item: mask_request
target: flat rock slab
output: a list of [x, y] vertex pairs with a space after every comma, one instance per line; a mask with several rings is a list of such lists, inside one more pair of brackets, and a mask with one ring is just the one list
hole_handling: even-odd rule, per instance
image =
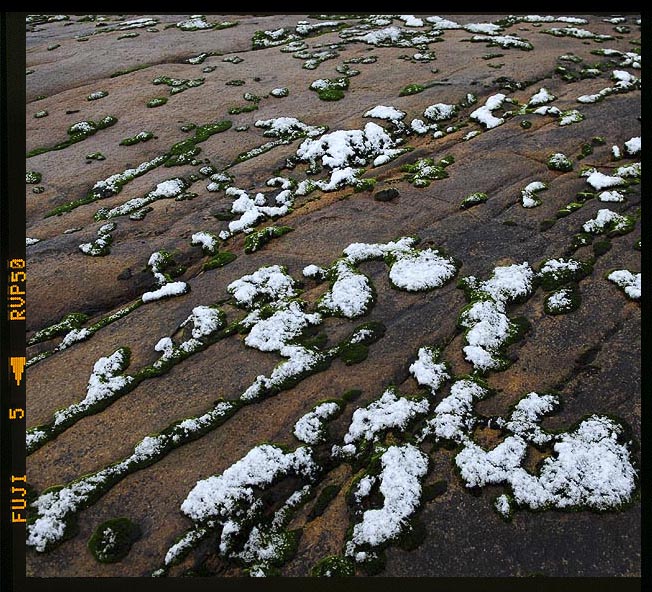
[[[162, 566], [168, 549], [194, 525], [179, 508], [198, 481], [223, 473], [255, 447], [268, 441], [295, 450], [294, 423], [320, 402], [361, 390], [328, 425], [326, 441], [312, 450], [322, 469], [312, 484], [314, 496], [290, 511], [284, 529], [302, 532], [295, 552], [276, 563], [280, 576], [306, 576], [326, 556], [343, 554], [352, 528], [366, 512], [384, 505], [379, 491], [355, 512], [346, 494], [357, 476], [373, 468], [369, 460], [347, 461], [330, 456], [331, 445], [341, 444], [354, 414], [394, 385], [401, 394], [429, 396], [428, 418], [450, 390], [451, 380], [434, 395], [416, 382], [409, 369], [423, 346], [437, 346], [452, 377], [481, 376], [494, 393], [475, 407], [479, 418], [504, 417], [527, 393], [557, 393], [563, 404], [540, 425], [551, 432], [565, 432], [593, 413], [617, 418], [631, 437], [631, 462], [637, 467], [640, 436], [640, 305], [605, 277], [615, 269], [640, 270], [640, 185], [628, 177], [621, 202], [601, 202], [596, 195], [566, 216], [559, 212], [583, 192], [592, 191], [581, 171], [592, 167], [606, 175], [640, 161], [640, 154], [627, 154], [624, 143], [640, 136], [641, 84], [635, 81], [591, 104], [577, 99], [617, 85], [614, 76], [640, 78], [640, 19], [630, 14], [618, 23], [601, 16], [571, 15], [585, 20], [510, 20], [500, 15], [440, 15], [458, 26], [440, 20], [290, 15], [206, 15], [207, 28], [181, 30], [189, 15], [33, 17], [27, 24], [27, 150], [50, 148], [69, 139], [72, 125], [113, 116], [118, 121], [68, 146], [27, 157], [25, 169], [42, 174], [39, 183], [26, 185], [27, 227], [30, 286], [28, 340], [73, 312], [87, 315], [76, 330], [93, 328], [91, 336], [75, 342], [68, 326], [28, 347], [27, 392], [28, 428], [48, 424], [56, 411], [83, 401], [95, 362], [124, 346], [132, 351], [127, 376], [152, 367], [162, 354], [158, 342], [168, 336], [178, 345], [190, 332], [181, 326], [195, 307], [217, 304], [233, 324], [247, 313], [236, 306], [226, 286], [264, 266], [281, 265], [296, 282], [307, 312], [315, 312], [334, 277], [301, 274], [308, 264], [327, 270], [352, 243], [387, 243], [401, 237], [418, 237], [416, 248], [455, 258], [455, 278], [434, 289], [414, 292], [398, 289], [387, 276], [392, 257], [356, 265], [373, 287], [373, 305], [355, 320], [325, 313], [311, 337], [321, 353], [344, 342], [358, 324], [374, 320], [385, 325], [385, 336], [369, 346], [365, 360], [349, 366], [340, 358], [277, 395], [245, 405], [221, 425], [124, 477], [72, 515], [77, 529], [48, 552], [27, 551], [28, 576], [146, 577]], [[508, 522], [493, 510], [495, 497], [511, 491], [506, 483], [490, 485], [473, 495], [454, 466], [458, 448], [415, 442], [422, 423], [413, 422], [380, 432], [376, 442], [386, 445], [417, 444], [430, 461], [423, 485], [446, 481], [445, 493], [421, 503], [412, 515], [424, 528], [423, 540], [408, 552], [393, 539], [385, 545], [383, 576], [640, 576], [640, 500], [636, 487], [628, 503], [614, 512], [517, 510]], [[235, 401], [260, 376], [269, 376], [285, 357], [245, 345], [245, 326], [153, 377], [142, 380], [131, 392], [75, 422], [27, 457], [27, 473], [34, 493], [69, 483], [129, 457], [138, 443], [180, 421], [206, 413], [220, 399]], [[536, 284], [525, 299], [507, 306], [507, 317], [528, 320], [523, 337], [502, 350], [510, 364], [502, 371], [477, 372], [461, 350], [467, 344], [458, 317], [469, 301], [455, 283], [465, 276], [488, 280], [496, 267], [527, 262], [536, 272], [546, 260], [570, 256], [592, 264], [591, 271], [575, 285], [582, 302], [572, 313], [550, 316], [543, 307], [548, 293]], [[313, 170], [298, 158], [305, 136], [276, 141], [257, 122], [284, 117], [325, 128], [312, 136], [379, 125], [397, 152], [373, 165], [375, 156], [352, 151], [339, 186], [326, 159]], [[123, 515], [139, 525], [143, 534], [120, 563], [98, 563], [86, 547], [97, 525]], [[168, 575], [246, 576], [244, 564], [216, 551], [220, 528], [168, 571]], [[168, 251], [175, 261], [164, 271], [191, 288], [184, 295], [142, 304], [141, 296], [159, 286], [147, 262], [155, 251]], [[245, 212], [235, 203], [242, 189], [258, 206], [281, 207], [277, 177], [285, 178], [293, 196], [290, 209], [264, 215], [245, 232], [227, 230]], [[632, 231], [618, 236], [597, 235], [585, 246], [570, 248], [585, 223], [606, 208], [633, 221]], [[304, 482], [290, 476], [259, 492], [267, 521]], [[106, 212], [144, 198], [171, 179], [183, 179], [185, 191], [150, 201], [142, 219], [131, 219], [132, 208], [107, 219]], [[229, 120], [229, 129], [200, 139], [182, 163], [173, 163], [170, 156], [202, 126]], [[234, 254], [223, 266], [207, 267], [212, 256], [190, 240], [199, 231], [214, 235], [218, 251]], [[317, 79], [348, 80], [341, 100], [323, 101], [310, 87]], [[96, 241], [105, 223], [114, 222], [107, 255], [87, 256], [78, 246]], [[505, 99], [490, 114], [501, 122], [488, 128], [470, 115], [501, 93]], [[292, 228], [251, 253], [251, 233], [272, 226]], [[484, 427], [470, 435], [487, 450], [499, 444], [508, 432]], [[132, 169], [121, 189], [90, 199], [97, 183]], [[547, 184], [537, 207], [523, 208], [521, 191], [534, 180]], [[558, 114], [537, 114], [527, 102], [545, 87]], [[531, 445], [524, 466], [536, 475], [542, 459], [556, 454], [551, 445], [540, 450]], [[320, 493], [329, 484], [341, 488], [317, 518], [310, 514]], [[563, 153], [574, 163], [571, 172], [551, 171], [546, 162], [552, 153]], [[438, 103], [457, 106], [452, 116], [433, 122], [424, 112]], [[378, 105], [404, 114], [391, 120], [364, 115]], [[489, 198], [469, 209], [460, 207], [465, 197], [482, 192]], [[294, 194], [297, 182], [322, 182], [322, 189]], [[559, 125], [572, 109], [581, 113], [573, 124]], [[142, 132], [152, 132], [149, 140], [123, 145]], [[156, 97], [168, 99], [159, 107], [146, 106]], [[404, 87], [419, 84], [418, 92], [405, 94]], [[262, 34], [269, 46], [254, 48]]]

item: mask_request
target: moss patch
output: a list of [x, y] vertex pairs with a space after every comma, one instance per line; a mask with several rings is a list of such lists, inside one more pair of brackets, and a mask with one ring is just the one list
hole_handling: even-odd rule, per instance
[[246, 236], [244, 244], [244, 249], [245, 253], [252, 253], [260, 249], [274, 238], [282, 236], [293, 230], [293, 228], [286, 226], [270, 226], [258, 231], [254, 231]]
[[129, 552], [134, 542], [138, 540], [141, 536], [141, 530], [139, 526], [131, 521], [127, 518], [116, 518], [105, 522], [98, 526], [91, 537], [88, 543], [88, 547], [96, 560], [102, 563], [114, 563], [119, 561], [125, 557]]
[[51, 151], [64, 149], [73, 144], [80, 142], [93, 135], [98, 131], [113, 126], [119, 120], [113, 116], [107, 116], [96, 122], [94, 121], [81, 121], [74, 124], [67, 130], [68, 139], [49, 147], [43, 147], [34, 149], [27, 153], [26, 157], [28, 158]]
[[227, 251], [223, 251], [218, 253], [214, 256], [202, 266], [202, 270], [207, 271], [213, 269], [222, 267], [234, 261], [237, 257], [235, 254]]
[[42, 175], [40, 172], [34, 171], [26, 171], [26, 184], [36, 184], [40, 183], [42, 179]]
[[351, 365], [359, 363], [365, 360], [368, 356], [369, 350], [368, 346], [362, 343], [344, 343], [339, 350], [339, 358], [347, 365]]
[[168, 99], [165, 97], [157, 97], [150, 100], [145, 104], [149, 108], [153, 108], [161, 106], [167, 103]]
[[148, 131], [144, 131], [139, 133], [134, 136], [123, 139], [120, 143], [120, 145], [125, 146], [129, 146], [148, 141], [156, 136], [154, 136], [153, 132]]
[[312, 520], [322, 515], [332, 500], [337, 496], [341, 489], [341, 485], [331, 484], [323, 488], [313, 505], [312, 509], [308, 515], [308, 519]]
[[331, 555], [320, 560], [311, 570], [311, 576], [316, 577], [350, 577], [355, 575], [355, 562], [350, 558], [337, 555]]
[[474, 206], [479, 204], [484, 203], [489, 199], [486, 193], [476, 192], [468, 196], [462, 201], [460, 205], [460, 209], [467, 209]]
[[417, 83], [407, 85], [400, 90], [399, 96], [407, 96], [420, 93], [426, 88], [425, 86]]

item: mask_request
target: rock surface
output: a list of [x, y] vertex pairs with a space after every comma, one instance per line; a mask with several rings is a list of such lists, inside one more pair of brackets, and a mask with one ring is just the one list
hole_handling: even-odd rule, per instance
[[[345, 495], [357, 473], [374, 468], [368, 454], [357, 461], [330, 458], [330, 446], [342, 443], [354, 411], [377, 399], [390, 384], [401, 393], [429, 396], [429, 416], [449, 391], [451, 380], [434, 395], [415, 381], [409, 370], [421, 347], [438, 345], [453, 377], [474, 373], [462, 350], [466, 343], [457, 318], [469, 302], [455, 282], [470, 275], [487, 281], [496, 267], [527, 262], [536, 272], [545, 260], [569, 256], [592, 264], [592, 271], [578, 281], [579, 309], [554, 316], [544, 310], [545, 290], [535, 285], [526, 298], [507, 307], [508, 318], [525, 317], [530, 328], [504, 351], [511, 365], [482, 375], [494, 394], [475, 405], [478, 418], [504, 416], [528, 393], [558, 393], [562, 408], [542, 420], [543, 429], [562, 434], [593, 413], [613, 417], [629, 431], [632, 466], [637, 467], [640, 437], [640, 305], [605, 277], [615, 268], [640, 272], [640, 186], [632, 176], [622, 183], [622, 202], [602, 203], [596, 195], [567, 215], [556, 215], [582, 192], [596, 192], [580, 174], [583, 166], [613, 176], [619, 166], [640, 162], [640, 154], [627, 154], [625, 143], [640, 135], [640, 82], [591, 104], [576, 99], [616, 85], [614, 70], [640, 79], [640, 20], [631, 14], [611, 23], [603, 16], [571, 15], [586, 22], [513, 22], [496, 15], [441, 15], [466, 28], [437, 29], [442, 20], [363, 19], [288, 15], [207, 15], [205, 22], [238, 24], [186, 31], [175, 25], [190, 16], [165, 14], [142, 26], [130, 28], [137, 16], [32, 20], [27, 26], [27, 151], [64, 141], [72, 124], [114, 116], [117, 122], [65, 148], [27, 157], [26, 168], [41, 173], [42, 194], [26, 184], [27, 236], [40, 240], [27, 248], [30, 277], [28, 340], [74, 311], [89, 316], [80, 326], [88, 328], [134, 302], [135, 310], [93, 332], [92, 336], [37, 360], [60, 345], [67, 330], [28, 347], [27, 394], [29, 428], [50, 423], [54, 412], [83, 400], [95, 362], [124, 346], [132, 352], [126, 375], [135, 376], [162, 355], [153, 348], [161, 338], [188, 339], [180, 325], [196, 306], [218, 303], [230, 324], [243, 318], [226, 287], [263, 266], [282, 265], [302, 287], [307, 312], [315, 312], [329, 282], [301, 276], [306, 265], [328, 268], [351, 243], [386, 243], [401, 237], [419, 237], [418, 250], [441, 249], [460, 265], [453, 280], [427, 291], [404, 291], [392, 286], [382, 259], [357, 264], [374, 286], [375, 300], [365, 315], [355, 320], [323, 312], [321, 352], [340, 343], [361, 323], [378, 320], [387, 329], [360, 363], [347, 365], [340, 359], [277, 394], [242, 407], [223, 424], [120, 480], [76, 514], [77, 530], [46, 553], [28, 549], [27, 570], [29, 576], [148, 576], [163, 565], [167, 550], [194, 524], [179, 508], [198, 481], [221, 474], [263, 441], [296, 449], [293, 425], [318, 403], [358, 388], [362, 393], [328, 424], [328, 441], [313, 448], [322, 470], [311, 484], [314, 497], [294, 510], [284, 528], [303, 531], [295, 553], [271, 563], [234, 560], [216, 552], [221, 527], [166, 574], [245, 576], [244, 566], [304, 577], [324, 556], [344, 554], [349, 528], [361, 521], [361, 511], [383, 506], [379, 491], [355, 512]], [[511, 492], [508, 484], [487, 485], [474, 497], [454, 466], [459, 447], [426, 441], [418, 446], [431, 460], [423, 485], [447, 481], [446, 493], [421, 503], [414, 517], [426, 528], [421, 544], [407, 552], [393, 540], [384, 550], [384, 576], [640, 576], [640, 504], [637, 487], [618, 511], [531, 511], [521, 506], [507, 522], [493, 510], [495, 496]], [[220, 339], [73, 424], [28, 456], [28, 480], [38, 495], [129, 457], [141, 439], [211, 409], [216, 399], [235, 401], [259, 375], [268, 376], [284, 357], [244, 345], [242, 333]], [[256, 122], [282, 117], [336, 130], [362, 130], [369, 121], [381, 126], [403, 152], [383, 163], [353, 162], [367, 186], [353, 179], [334, 190], [296, 194], [289, 212], [252, 227], [288, 226], [294, 229], [248, 254], [250, 235], [239, 233], [217, 241], [218, 251], [236, 254], [236, 259], [212, 270], [202, 268], [212, 257], [190, 242], [199, 230], [218, 236], [229, 228], [228, 215], [236, 198], [223, 188], [209, 192], [205, 166], [232, 176], [227, 184], [273, 202], [280, 190], [265, 183], [273, 177], [330, 181], [330, 169], [310, 175], [304, 162], [285, 168], [305, 140], [297, 137], [239, 163], [238, 155], [273, 141]], [[202, 150], [176, 166], [159, 166], [125, 183], [120, 192], [48, 217], [54, 209], [85, 197], [97, 182], [154, 159], [197, 132], [181, 129], [227, 120], [231, 127], [196, 144]], [[96, 526], [123, 515], [138, 524], [143, 534], [120, 563], [98, 564], [86, 546]], [[186, 180], [187, 199], [157, 199], [141, 221], [122, 215], [106, 220], [94, 215], [151, 193], [159, 184], [176, 177]], [[139, 305], [142, 294], [158, 287], [148, 263], [153, 252], [168, 250], [176, 262], [165, 271], [191, 288], [183, 295]], [[633, 220], [630, 233], [595, 236], [591, 244], [571, 250], [574, 235], [604, 207]], [[560, 126], [563, 116], [539, 115], [523, 108], [542, 87], [556, 97], [548, 106], [581, 112], [583, 120]], [[302, 482], [289, 476], [264, 491], [263, 523]], [[323, 101], [310, 87], [315, 80], [343, 78], [349, 83], [341, 100]], [[408, 169], [423, 158], [435, 165], [450, 154], [455, 160], [422, 187]], [[414, 442], [421, 424], [381, 431], [378, 442], [391, 447]], [[115, 221], [107, 256], [87, 256], [78, 245], [98, 240], [98, 228]], [[509, 100], [490, 113], [504, 122], [488, 129], [470, 115], [501, 93]], [[318, 518], [308, 518], [320, 491], [331, 483], [342, 488]], [[508, 432], [478, 426], [472, 438], [487, 450], [497, 445]], [[534, 180], [548, 184], [536, 208], [523, 208], [521, 191]], [[403, 124], [363, 115], [380, 104], [404, 112]], [[457, 105], [454, 117], [435, 123], [423, 115], [429, 105]], [[537, 475], [538, 459], [555, 456], [550, 446], [529, 447], [525, 468]], [[559, 151], [574, 161], [570, 172], [549, 170], [546, 159]], [[399, 39], [380, 47], [359, 40], [390, 27]], [[155, 78], [204, 81], [177, 94]], [[529, 41], [533, 50], [496, 46], [508, 34]], [[487, 201], [465, 210], [459, 204], [473, 192], [487, 193]], [[261, 30], [282, 44], [252, 50]], [[572, 28], [591, 32], [591, 36], [555, 36], [545, 31]], [[401, 198], [379, 203], [373, 193], [397, 189]], [[120, 142], [147, 130], [154, 138], [128, 146]], [[413, 118], [434, 126], [421, 135], [409, 128]], [[323, 52], [331, 55], [313, 70], [304, 66]], [[411, 83], [426, 87], [413, 95], [400, 92]], [[160, 107], [145, 106], [155, 96], [169, 99]], [[483, 31], [490, 32], [485, 42], [468, 42]], [[256, 110], [232, 114], [230, 108], [254, 106]], [[276, 88], [288, 88], [288, 96], [272, 96]], [[613, 160], [612, 146], [618, 146], [623, 159]], [[88, 101], [97, 90], [109, 95]], [[100, 151], [104, 160], [86, 158]]]

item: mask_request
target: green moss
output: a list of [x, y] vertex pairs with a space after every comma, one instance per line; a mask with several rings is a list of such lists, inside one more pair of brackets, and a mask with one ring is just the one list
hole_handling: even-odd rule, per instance
[[134, 212], [129, 215], [129, 219], [132, 220], [143, 220], [149, 212], [153, 211], [153, 207], [149, 206], [148, 206], [141, 208]]
[[426, 86], [416, 83], [410, 84], [401, 89], [398, 96], [407, 96], [419, 93], [425, 90]]
[[42, 175], [40, 172], [34, 171], [27, 171], [26, 174], [26, 184], [36, 184], [40, 183], [42, 179]]
[[[581, 305], [581, 296], [576, 284], [573, 285], [565, 287], [548, 295], [544, 302], [544, 311], [550, 315], [555, 315], [566, 314], [575, 310]], [[560, 301], [554, 300], [561, 296], [564, 299]]]
[[556, 216], [558, 218], [562, 218], [569, 215], [575, 211], [583, 207], [583, 203], [575, 202], [571, 202], [564, 207], [557, 211]]
[[474, 206], [479, 204], [484, 203], [489, 199], [486, 193], [477, 192], [469, 195], [462, 201], [460, 205], [460, 209], [467, 209]]
[[151, 64], [141, 64], [126, 69], [117, 71], [110, 75], [110, 78], [113, 78], [124, 75], [143, 69], [148, 68]]
[[341, 78], [330, 79], [326, 79], [321, 87], [315, 87], [311, 85], [310, 90], [317, 92], [319, 99], [326, 101], [336, 101], [342, 99], [345, 95], [344, 91], [349, 88], [349, 79], [346, 77], [339, 77]]
[[397, 544], [399, 547], [405, 551], [412, 551], [418, 548], [424, 541], [427, 535], [427, 529], [421, 520], [413, 518], [407, 528], [402, 531], [398, 539]]
[[308, 520], [312, 520], [322, 515], [332, 500], [337, 496], [341, 489], [341, 485], [331, 484], [323, 488], [313, 505], [311, 510], [308, 515]]
[[248, 92], [243, 93], [243, 99], [250, 102], [258, 103], [261, 101], [261, 97], [252, 93]]
[[316, 577], [351, 577], [355, 575], [355, 564], [352, 558], [338, 555], [331, 555], [322, 559], [315, 564], [311, 570], [311, 576]]
[[386, 563], [386, 557], [383, 551], [379, 551], [375, 553], [368, 553], [368, 557], [366, 561], [359, 566], [367, 576], [372, 576], [376, 575], [380, 573], [385, 569]]
[[84, 121], [78, 122], [69, 127], [67, 131], [68, 139], [49, 147], [43, 147], [34, 149], [27, 153], [26, 158], [52, 151], [64, 149], [73, 144], [80, 142], [93, 135], [98, 131], [109, 127], [118, 122], [117, 118], [113, 116], [107, 116], [97, 121]]
[[362, 393], [363, 392], [359, 389], [350, 389], [343, 393], [342, 398], [345, 401], [350, 402], [354, 401], [360, 397]]
[[578, 158], [578, 160], [582, 159], [592, 154], [593, 154], [593, 148], [592, 144], [588, 143], [583, 143], [581, 147], [580, 153], [577, 158]]
[[586, 233], [578, 233], [573, 236], [571, 240], [571, 247], [573, 251], [583, 246], [588, 245], [592, 243], [594, 238], [592, 234]]
[[592, 192], [588, 192], [584, 191], [586, 192], [578, 192], [575, 197], [575, 202], [582, 204], [596, 197], [596, 194]]
[[577, 269], [573, 269], [563, 268], [546, 271], [545, 274], [541, 271], [545, 266], [548, 261], [541, 262], [540, 270], [537, 276], [544, 290], [549, 291], [556, 289], [570, 282], [577, 282], [591, 273], [593, 268], [590, 262], [573, 260], [577, 265]]
[[127, 518], [116, 518], [105, 522], [98, 526], [91, 537], [88, 543], [88, 547], [96, 560], [102, 563], [114, 563], [123, 559], [129, 552], [134, 542], [138, 540], [141, 536], [141, 530], [139, 526], [131, 521]]
[[606, 139], [602, 136], [596, 136], [591, 139], [591, 143], [595, 146], [601, 145], [605, 145], [606, 143]]
[[258, 109], [258, 105], [254, 103], [245, 106], [235, 107], [229, 108], [228, 113], [234, 115], [254, 111]]
[[354, 187], [354, 192], [357, 193], [365, 191], [373, 191], [374, 188], [377, 181], [377, 179], [373, 178], [367, 178], [363, 179], [358, 179], [358, 180]]
[[28, 346], [45, 341], [74, 329], [78, 329], [88, 320], [88, 316], [83, 313], [68, 313], [59, 322], [46, 328], [37, 331], [27, 342]]
[[346, 365], [351, 365], [359, 363], [363, 361], [367, 358], [369, 350], [368, 346], [362, 343], [344, 343], [339, 349], [339, 356]]
[[528, 129], [531, 128], [532, 124], [529, 120], [522, 120], [520, 123], [520, 127], [524, 129]]
[[245, 84], [245, 81], [240, 79], [235, 79], [233, 80], [232, 80], [225, 82], [226, 85], [235, 86], [241, 86]]
[[119, 144], [123, 146], [129, 146], [137, 144], [141, 142], [145, 142], [155, 137], [153, 132], [148, 131], [144, 131], [139, 133], [134, 136], [123, 139]]
[[330, 89], [325, 89], [318, 91], [318, 96], [321, 100], [326, 101], [335, 101], [340, 100], [344, 98], [345, 94], [343, 90], [338, 88], [328, 88]]
[[202, 266], [202, 270], [207, 271], [213, 269], [222, 267], [234, 261], [237, 257], [236, 255], [227, 251], [223, 251], [218, 253], [214, 256]]
[[443, 480], [439, 480], [434, 483], [425, 485], [423, 487], [422, 499], [426, 502], [430, 501], [437, 498], [444, 494], [447, 490], [447, 481]]
[[95, 91], [86, 97], [88, 101], [92, 101], [100, 99], [106, 97], [109, 93], [106, 91]]
[[637, 250], [641, 251], [642, 248], [641, 243], [641, 239], [639, 239], [633, 246], [634, 249]]
[[36, 194], [40, 194], [44, 192], [45, 190], [46, 189], [42, 186], [37, 186], [32, 188], [32, 192]]
[[34, 114], [34, 118], [42, 118], [48, 116], [48, 111], [46, 110], [40, 110]]
[[612, 247], [611, 241], [606, 239], [602, 240], [598, 240], [593, 243], [593, 251], [596, 256], [600, 256], [608, 252]]
[[567, 172], [572, 170], [573, 166], [572, 161], [562, 153], [556, 153], [549, 156], [547, 161], [547, 165], [550, 170], [555, 170], [563, 172]]
[[448, 173], [444, 169], [455, 161], [452, 156], [448, 156], [441, 159], [436, 164], [433, 158], [426, 158], [420, 159], [412, 164], [406, 164], [401, 167], [401, 171], [408, 173], [403, 177], [416, 187], [427, 187], [432, 180], [440, 180], [448, 177]]
[[95, 153], [90, 153], [85, 156], [85, 158], [89, 160], [93, 160], [102, 161], [106, 159], [106, 157], [100, 152], [93, 152]]
[[258, 231], [254, 231], [246, 236], [244, 244], [244, 249], [245, 253], [252, 253], [260, 249], [274, 238], [282, 236], [293, 230], [293, 228], [286, 226], [270, 226]]
[[167, 103], [168, 99], [165, 97], [157, 97], [150, 100], [145, 104], [149, 108], [153, 108], [161, 106]]

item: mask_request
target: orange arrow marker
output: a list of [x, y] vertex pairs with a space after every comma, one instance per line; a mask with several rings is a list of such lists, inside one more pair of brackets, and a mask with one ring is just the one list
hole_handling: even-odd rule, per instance
[[12, 369], [17, 385], [20, 385], [26, 361], [26, 357], [10, 357], [10, 365]]

